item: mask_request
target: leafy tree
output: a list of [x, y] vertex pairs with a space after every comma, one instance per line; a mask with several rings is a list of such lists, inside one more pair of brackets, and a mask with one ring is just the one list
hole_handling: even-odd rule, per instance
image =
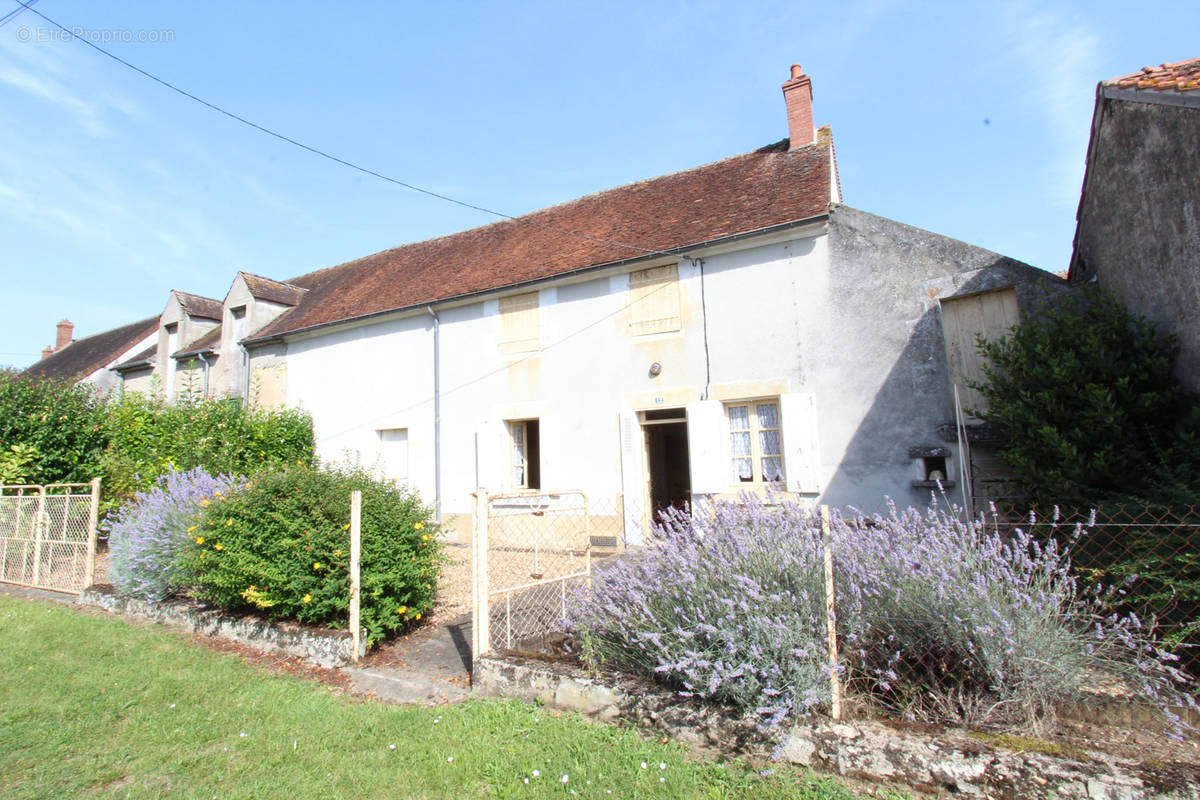
[[0, 368], [0, 449], [3, 453], [4, 481], [36, 483], [88, 482], [98, 474], [98, 461], [105, 444], [103, 425], [104, 403], [89, 386], [66, 381], [27, 376], [16, 370]]
[[1093, 290], [1083, 303], [1047, 304], [1038, 315], [1022, 322], [1010, 334], [993, 341], [978, 340], [979, 351], [986, 356], [985, 383], [973, 385], [988, 399], [989, 409], [976, 415], [1003, 428], [1008, 436], [999, 454], [1018, 472], [1026, 498], [1036, 504], [1093, 504], [1121, 497], [1160, 503], [1191, 496], [1193, 503], [1199, 483], [1193, 465], [1198, 431], [1196, 397], [1185, 391], [1171, 370], [1178, 348], [1175, 337], [1160, 330], [1156, 323], [1126, 311], [1110, 291]]

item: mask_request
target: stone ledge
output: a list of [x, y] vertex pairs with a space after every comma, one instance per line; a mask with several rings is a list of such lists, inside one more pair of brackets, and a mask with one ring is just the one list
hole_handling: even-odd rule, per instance
[[710, 704], [679, 697], [667, 689], [615, 675], [591, 676], [558, 664], [485, 656], [475, 660], [472, 689], [481, 695], [514, 697], [607, 720], [621, 719], [633, 725], [656, 728], [685, 743], [723, 751], [765, 756], [776, 752], [786, 761], [854, 779], [905, 785], [924, 792], [948, 792], [971, 797], [1094, 800], [1200, 800], [1200, 770], [1178, 766], [1152, 767], [1099, 752], [1088, 753], [1088, 760], [1004, 750], [967, 737], [899, 729], [874, 721], [839, 723], [816, 719], [797, 724], [779, 744], [758, 731], [753, 718]]
[[[304, 658], [319, 666], [338, 667], [351, 663], [353, 647], [350, 632], [316, 628], [289, 622], [272, 622], [250, 615], [238, 616], [212, 609], [202, 608], [191, 602], [174, 600], [155, 604], [122, 596], [106, 585], [95, 585], [83, 591], [76, 600], [77, 604], [99, 608], [127, 617], [145, 619], [198, 634], [234, 641], [269, 652], [277, 652]], [[360, 656], [365, 654], [365, 648], [360, 645]]]

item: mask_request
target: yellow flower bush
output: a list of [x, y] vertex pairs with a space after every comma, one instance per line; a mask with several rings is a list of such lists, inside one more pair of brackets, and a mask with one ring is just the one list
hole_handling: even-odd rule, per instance
[[361, 622], [372, 645], [393, 632], [427, 618], [433, 606], [442, 554], [431, 512], [408, 487], [375, 480], [365, 471], [332, 467], [290, 467], [257, 473], [252, 484], [241, 485], [227, 492], [224, 499], [205, 508], [197, 533], [220, 531], [220, 542], [191, 548], [180, 561], [181, 584], [195, 597], [222, 608], [258, 611], [273, 619], [293, 619], [306, 624], [346, 626], [349, 597], [349, 571], [346, 533], [351, 490], [363, 491], [362, 535]]

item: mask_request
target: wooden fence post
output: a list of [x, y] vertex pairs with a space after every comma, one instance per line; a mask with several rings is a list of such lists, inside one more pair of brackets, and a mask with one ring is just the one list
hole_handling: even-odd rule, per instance
[[830, 513], [828, 506], [822, 505], [820, 509], [820, 515], [824, 564], [828, 649], [830, 669], [831, 703], [831, 718], [836, 721], [841, 719], [841, 684], [838, 669], [838, 658], [836, 624], [836, 613], [833, 568], [833, 560]]
[[353, 490], [351, 494], [350, 549], [350, 561], [349, 568], [350, 576], [349, 626], [352, 634], [353, 662], [358, 663], [361, 644], [360, 605], [360, 593], [361, 589], [360, 572], [361, 540], [361, 509], [362, 495], [361, 490]]
[[488, 569], [487, 565], [488, 533], [488, 512], [489, 498], [486, 488], [479, 488], [475, 494], [475, 510], [472, 539], [473, 593], [472, 637], [472, 658], [478, 658], [490, 647], [489, 617], [490, 619]]
[[97, 477], [91, 481], [89, 514], [88, 519], [88, 532], [85, 568], [84, 584], [83, 588], [87, 588], [94, 584], [96, 562], [98, 513], [100, 494], [101, 479]]

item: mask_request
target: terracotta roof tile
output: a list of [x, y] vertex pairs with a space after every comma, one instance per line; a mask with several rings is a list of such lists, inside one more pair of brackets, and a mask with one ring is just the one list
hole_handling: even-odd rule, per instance
[[307, 291], [303, 288], [242, 271], [241, 274], [252, 296], [257, 299], [288, 306], [295, 306]]
[[223, 305], [221, 301], [180, 291], [174, 289], [174, 293], [177, 297], [184, 311], [191, 316], [216, 320], [220, 320], [222, 316]]
[[212, 351], [215, 345], [219, 344], [221, 337], [222, 329], [221, 325], [207, 332], [198, 339], [190, 344], [172, 354], [174, 356], [183, 356]]
[[597, 193], [523, 216], [431, 240], [406, 245], [292, 279], [288, 284], [308, 291], [298, 303], [260, 331], [256, 339], [400, 308], [405, 308], [620, 261], [660, 250], [672, 250], [825, 214], [831, 197], [831, 138], [789, 151], [786, 140], [750, 153], [692, 169]]
[[1103, 85], [1126, 89], [1144, 89], [1148, 90], [1186, 92], [1200, 90], [1200, 57], [1169, 64], [1163, 64], [1157, 67], [1145, 67], [1134, 73], [1105, 81]]
[[102, 368], [156, 329], [159, 321], [158, 316], [146, 319], [77, 340], [60, 350], [27, 368], [24, 373], [32, 376], [51, 377], [74, 381], [79, 380]]
[[[112, 368], [118, 371], [123, 371], [150, 366], [157, 353], [157, 344], [154, 344], [139, 352]], [[155, 318], [156, 326], [160, 318]]]

